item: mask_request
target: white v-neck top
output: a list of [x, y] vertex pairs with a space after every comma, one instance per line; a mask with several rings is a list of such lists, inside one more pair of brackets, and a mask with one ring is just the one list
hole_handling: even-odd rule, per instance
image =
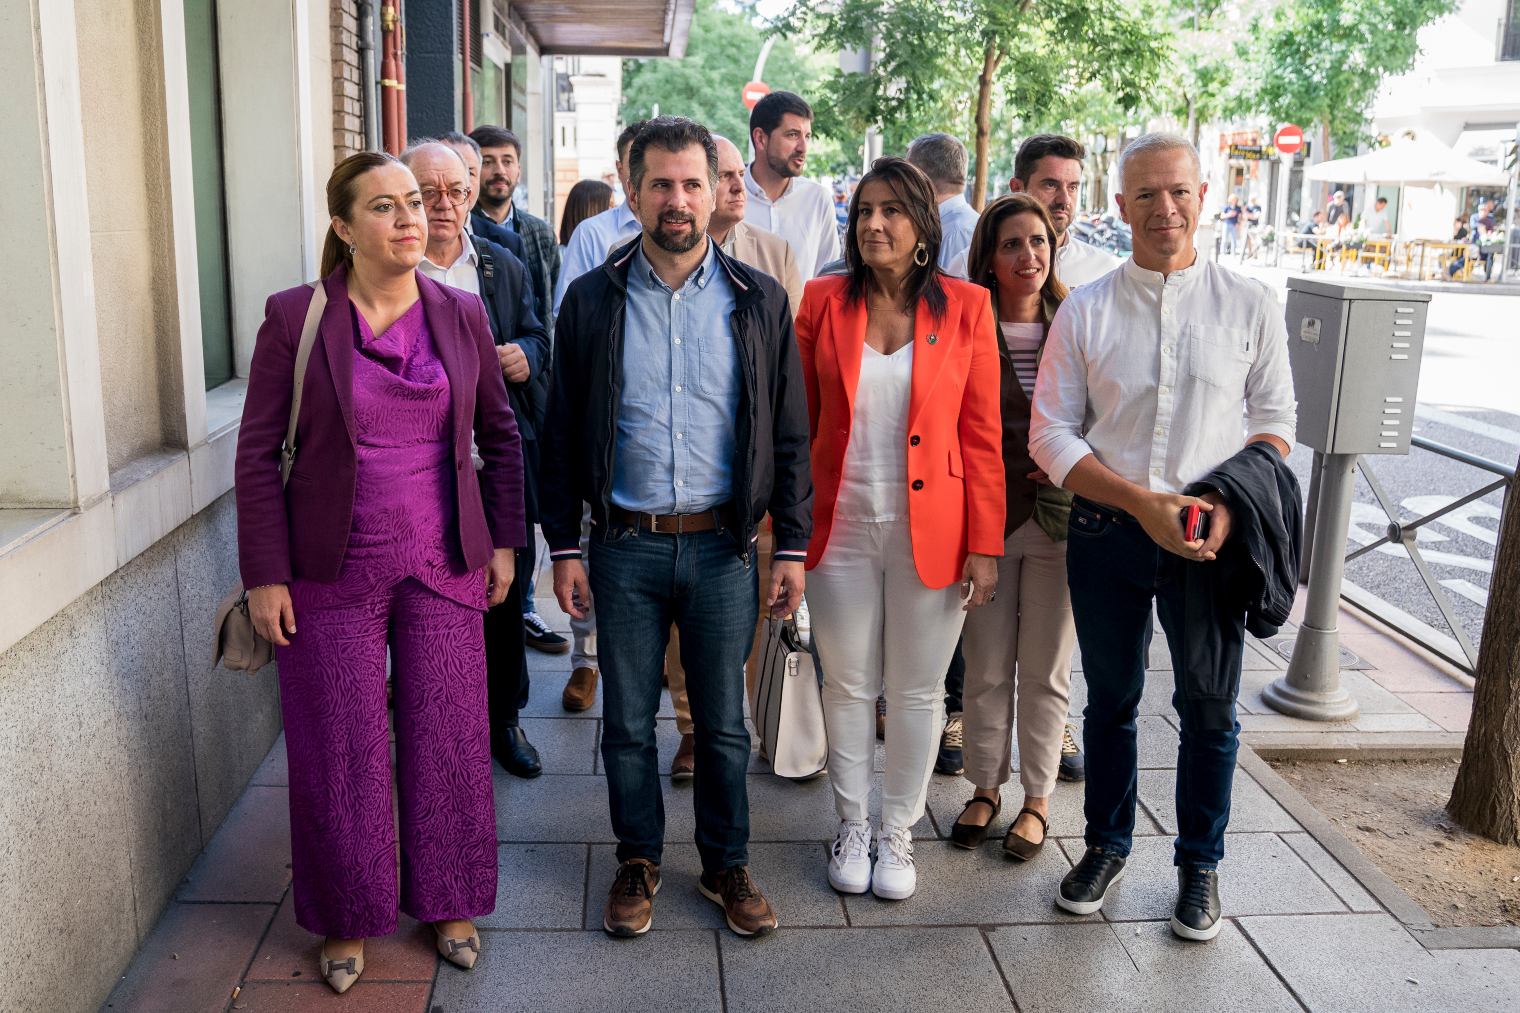
[[834, 517], [859, 522], [899, 521], [907, 518], [907, 441], [914, 345], [911, 341], [889, 356], [865, 344], [854, 402], [852, 426], [845, 455]]

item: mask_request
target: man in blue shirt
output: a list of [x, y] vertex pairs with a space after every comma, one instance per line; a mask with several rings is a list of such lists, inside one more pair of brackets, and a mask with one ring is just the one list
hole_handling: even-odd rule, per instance
[[[672, 623], [678, 631], [696, 743], [696, 842], [703, 866], [699, 891], [723, 908], [727, 925], [740, 936], [762, 935], [776, 927], [776, 915], [748, 873], [747, 769], [751, 747], [743, 716], [744, 669], [761, 600], [778, 617], [800, 602], [811, 512], [807, 403], [786, 292], [776, 280], [727, 256], [707, 236], [717, 180], [717, 147], [709, 130], [687, 119], [668, 117], [651, 120], [629, 146], [629, 203], [642, 232], [568, 287], [556, 325], [555, 356], [544, 450], [542, 523], [554, 563], [554, 593], [572, 617], [597, 606], [599, 658], [605, 679], [602, 746], [619, 867], [604, 909], [603, 927], [611, 936], [638, 936], [650, 928], [664, 838], [664, 817], [655, 733], [664, 656]], [[767, 587], [757, 588], [755, 543], [760, 520], [769, 512], [776, 546]], [[591, 510], [590, 575], [581, 559], [582, 506]]]

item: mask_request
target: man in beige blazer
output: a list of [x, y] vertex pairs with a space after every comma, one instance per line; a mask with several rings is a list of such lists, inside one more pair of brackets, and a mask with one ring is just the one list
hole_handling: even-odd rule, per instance
[[[791, 310], [795, 314], [802, 298], [803, 281], [790, 245], [778, 235], [743, 221], [747, 197], [744, 182], [745, 163], [737, 147], [725, 138], [715, 135], [718, 151], [718, 181], [715, 207], [708, 226], [708, 235], [726, 254], [777, 279], [787, 291]], [[694, 733], [676, 633], [672, 627], [666, 660], [666, 672], [681, 740], [670, 771], [673, 781], [680, 782], [692, 778], [694, 771]], [[757, 546], [758, 575], [762, 582], [768, 579], [773, 542], [768, 522], [760, 530]], [[752, 697], [757, 670], [756, 654], [759, 642], [759, 624], [757, 620], [756, 642], [746, 667], [746, 681]]]

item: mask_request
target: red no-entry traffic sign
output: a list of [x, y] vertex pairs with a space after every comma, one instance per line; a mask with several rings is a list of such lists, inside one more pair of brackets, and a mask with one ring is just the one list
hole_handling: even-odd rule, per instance
[[753, 110], [760, 100], [771, 91], [770, 86], [760, 81], [751, 81], [745, 84], [741, 92], [742, 101], [746, 108]]
[[1273, 143], [1279, 153], [1285, 155], [1294, 155], [1303, 148], [1304, 136], [1302, 128], [1293, 124], [1288, 124], [1280, 127], [1275, 134]]

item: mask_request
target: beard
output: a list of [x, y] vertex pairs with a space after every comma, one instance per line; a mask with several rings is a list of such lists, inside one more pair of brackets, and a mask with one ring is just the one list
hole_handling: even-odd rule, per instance
[[507, 179], [501, 176], [497, 176], [483, 182], [478, 198], [479, 202], [494, 208], [499, 208], [510, 202], [515, 188], [515, 184], [507, 185], [505, 191], [499, 195], [493, 194], [492, 187], [498, 183], [507, 184]]
[[786, 178], [793, 178], [801, 175], [801, 170], [792, 168], [789, 158], [779, 158], [767, 151], [765, 157], [768, 168], [779, 177]]
[[[650, 234], [653, 241], [663, 250], [670, 253], [685, 253], [691, 251], [705, 237], [705, 230], [700, 227], [694, 215], [663, 215]], [[672, 224], [681, 223], [690, 224], [690, 229], [683, 235], [667, 231], [665, 227], [667, 223]]]

